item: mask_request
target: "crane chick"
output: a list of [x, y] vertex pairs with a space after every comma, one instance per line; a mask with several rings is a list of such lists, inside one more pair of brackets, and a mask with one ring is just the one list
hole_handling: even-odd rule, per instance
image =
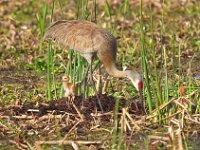
[[65, 76], [62, 77], [62, 80], [65, 93], [64, 92], [64, 97], [76, 96], [75, 95], [75, 91], [76, 87], [75, 89], [75, 84], [69, 82], [69, 77], [65, 75]]

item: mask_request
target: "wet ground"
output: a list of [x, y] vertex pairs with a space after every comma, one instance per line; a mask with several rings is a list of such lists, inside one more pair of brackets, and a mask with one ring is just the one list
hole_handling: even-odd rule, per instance
[[[109, 96], [105, 94], [99, 94], [100, 101], [103, 108], [103, 113], [98, 104], [96, 96], [92, 96], [85, 100], [84, 101], [82, 97], [78, 96], [54, 100], [44, 103], [38, 103], [30, 102], [22, 103], [20, 100], [13, 105], [7, 106], [3, 105], [0, 110], [1, 118], [6, 121], [8, 126], [1, 126], [0, 129], [1, 133], [0, 137], [3, 139], [4, 143], [9, 143], [18, 140], [21, 149], [23, 144], [27, 139], [31, 139], [33, 146], [35, 140], [42, 136], [51, 138], [50, 134], [54, 138], [58, 132], [63, 139], [65, 135], [68, 135], [68, 139], [72, 138], [86, 140], [96, 140], [108, 137], [110, 137], [110, 133], [108, 131], [112, 129], [114, 109], [115, 107], [115, 100], [113, 96]], [[122, 109], [126, 107], [128, 112], [132, 115], [139, 117], [145, 114], [143, 107], [140, 102], [132, 102], [128, 104], [126, 100], [122, 99], [119, 102], [118, 118], [120, 118], [122, 113]], [[15, 132], [20, 132], [20, 136], [16, 137]], [[100, 129], [104, 128], [105, 130]], [[95, 135], [95, 138], [92, 136]]]
[[[34, 145], [37, 139], [43, 140], [42, 139], [48, 140], [55, 139], [58, 135], [62, 140], [67, 134], [67, 139], [80, 140], [95, 141], [104, 139], [105, 141], [100, 144], [93, 144], [98, 147], [105, 149], [102, 145], [106, 140], [109, 144], [111, 141], [111, 134], [113, 122], [115, 105], [116, 101], [113, 96], [109, 96], [105, 94], [98, 94], [104, 111], [102, 112], [98, 104], [96, 96], [92, 96], [85, 100], [82, 97], [78, 96], [54, 100], [44, 103], [27, 102], [23, 103], [19, 101], [13, 105], [7, 106], [1, 106], [0, 113], [1, 117], [1, 121], [7, 121], [6, 126], [1, 126], [0, 129], [1, 145], [9, 145], [7, 144], [16, 145], [20, 149], [27, 148], [27, 139], [30, 145]], [[167, 147], [161, 142], [155, 143], [149, 139], [147, 135], [151, 134], [155, 135], [163, 136], [163, 134], [167, 134], [167, 132], [163, 130], [164, 128], [158, 126], [158, 124], [152, 124], [144, 119], [145, 113], [140, 101], [132, 101], [128, 103], [125, 99], [119, 99], [119, 108], [118, 112], [119, 124], [121, 124], [120, 118], [125, 114], [123, 110], [127, 110], [128, 114], [134, 119], [135, 125], [142, 129], [142, 130], [135, 128], [134, 131], [126, 131], [126, 141], [127, 145], [132, 145], [133, 140], [135, 143], [135, 148], [142, 149], [145, 147], [144, 140], [150, 149], [163, 148]], [[199, 141], [200, 135], [197, 128], [193, 127], [197, 129], [197, 133], [191, 132], [189, 138], [186, 139], [189, 144], [188, 147], [196, 148], [200, 145]], [[91, 144], [87, 144], [86, 149], [91, 146]], [[152, 133], [155, 128], [157, 133]], [[21, 133], [17, 137], [16, 133]], [[71, 147], [66, 146], [70, 149]]]

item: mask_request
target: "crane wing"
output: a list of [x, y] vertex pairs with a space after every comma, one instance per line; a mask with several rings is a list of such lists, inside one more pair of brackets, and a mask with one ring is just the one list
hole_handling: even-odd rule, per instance
[[44, 36], [44, 40], [47, 39], [51, 39], [59, 44], [73, 49], [82, 53], [94, 52], [98, 50], [100, 43], [100, 42], [102, 39], [100, 32], [102, 32], [102, 29], [98, 28], [96, 24], [90, 22], [84, 21], [73, 21], [61, 20], [63, 21], [58, 21], [52, 24], [47, 30]]

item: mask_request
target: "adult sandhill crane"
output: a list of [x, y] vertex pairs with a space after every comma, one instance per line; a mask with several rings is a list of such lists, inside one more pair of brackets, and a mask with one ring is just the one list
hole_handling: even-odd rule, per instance
[[69, 82], [69, 77], [65, 75], [65, 76], [62, 77], [62, 79], [64, 90], [65, 92], [64, 97], [75, 96], [75, 84]]
[[79, 52], [87, 61], [90, 66], [94, 57], [96, 54], [104, 66], [108, 74], [114, 77], [126, 77], [131, 80], [131, 81], [137, 90], [141, 93], [142, 91], [143, 82], [142, 77], [138, 72], [132, 70], [128, 70], [122, 71], [118, 69], [117, 69], [116, 65], [117, 43], [115, 37], [104, 29], [99, 27], [95, 24], [91, 22], [78, 20], [69, 21], [65, 20], [61, 20], [63, 21], [58, 21], [52, 24], [47, 30], [44, 36], [44, 39], [51, 39], [56, 42], [65, 47], [67, 47]]

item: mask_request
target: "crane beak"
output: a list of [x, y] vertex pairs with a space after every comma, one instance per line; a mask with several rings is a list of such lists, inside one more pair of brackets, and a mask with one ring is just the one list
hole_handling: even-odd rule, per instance
[[141, 101], [142, 103], [143, 97], [143, 81], [141, 80], [140, 79], [137, 83], [137, 89], [138, 89]]
[[139, 90], [139, 94], [140, 98], [139, 96], [141, 104], [145, 113], [146, 113], [145, 104], [145, 100], [143, 96], [143, 90], [141, 89]]
[[140, 90], [139, 91], [140, 100], [143, 101], [143, 93], [142, 89]]

